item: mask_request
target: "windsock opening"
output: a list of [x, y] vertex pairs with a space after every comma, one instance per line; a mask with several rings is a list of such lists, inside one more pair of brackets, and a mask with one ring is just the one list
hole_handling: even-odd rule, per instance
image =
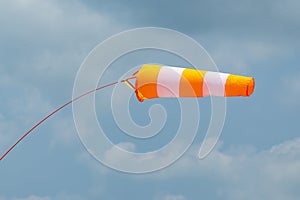
[[250, 82], [247, 88], [247, 96], [251, 96], [253, 94], [255, 86], [255, 82], [254, 78], [251, 78]]

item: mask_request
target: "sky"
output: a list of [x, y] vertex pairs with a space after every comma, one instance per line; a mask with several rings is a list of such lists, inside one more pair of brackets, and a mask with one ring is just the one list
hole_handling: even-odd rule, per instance
[[[300, 46], [299, 0], [226, 1], [155, 1], [91, 1], [75, 0], [69, 1], [1, 0], [0, 8], [0, 152], [4, 153], [21, 135], [47, 114], [72, 98], [73, 85], [78, 71], [84, 59], [94, 47], [109, 37], [122, 31], [143, 27], [162, 27], [179, 31], [191, 37], [203, 46], [214, 60], [220, 71], [256, 77], [256, 86], [254, 94], [249, 98], [227, 98], [227, 110], [224, 128], [216, 148], [203, 160], [198, 160], [197, 153], [206, 130], [210, 114], [208, 107], [210, 103], [208, 98], [198, 100], [203, 119], [196, 139], [187, 152], [177, 161], [167, 168], [147, 174], [132, 174], [116, 171], [101, 164], [88, 153], [78, 137], [71, 106], [58, 113], [37, 129], [13, 150], [0, 164], [0, 200], [32, 200], [139, 199], [151, 200], [228, 199], [233, 200], [246, 199], [298, 199], [300, 180], [300, 145], [298, 112], [300, 112], [300, 75], [298, 58]], [[163, 52], [146, 50], [125, 56], [114, 62], [103, 83], [113, 79], [117, 80], [123, 75], [119, 70], [121, 65], [125, 65], [128, 70], [139, 62], [163, 62], [176, 65], [184, 63], [181, 59]], [[149, 124], [148, 110], [151, 105], [161, 103], [169, 114], [163, 132], [172, 134], [179, 119], [178, 103], [173, 100], [151, 101], [141, 104], [131, 97], [129, 105], [133, 120], [138, 124], [145, 125]], [[110, 109], [110, 94], [113, 90], [109, 89], [96, 94], [97, 115], [113, 141], [130, 149], [135, 141], [124, 137], [113, 120]], [[141, 151], [148, 151], [165, 144], [173, 135], [166, 135], [149, 143], [146, 139], [141, 142]], [[111, 157], [117, 156], [112, 152]]]

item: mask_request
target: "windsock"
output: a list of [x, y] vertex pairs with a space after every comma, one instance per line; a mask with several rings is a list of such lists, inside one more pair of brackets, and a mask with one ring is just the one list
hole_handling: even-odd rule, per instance
[[183, 68], [150, 64], [144, 64], [140, 69], [136, 75], [135, 90], [138, 100], [142, 102], [147, 99], [158, 98], [198, 97], [215, 96], [231, 97], [232, 96], [249, 96], [253, 93], [255, 85], [254, 78], [225, 73], [205, 71], [188, 68]]

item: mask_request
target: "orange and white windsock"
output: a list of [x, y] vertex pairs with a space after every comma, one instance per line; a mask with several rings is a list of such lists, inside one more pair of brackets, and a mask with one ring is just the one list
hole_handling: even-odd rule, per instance
[[226, 97], [233, 96], [249, 96], [253, 93], [255, 84], [254, 78], [223, 73], [198, 70], [187, 68], [164, 66], [153, 64], [146, 64], [141, 67], [136, 76], [135, 89], [138, 100], [143, 101], [147, 99], [157, 98], [180, 97], [194, 97], [217, 96], [222, 96]]

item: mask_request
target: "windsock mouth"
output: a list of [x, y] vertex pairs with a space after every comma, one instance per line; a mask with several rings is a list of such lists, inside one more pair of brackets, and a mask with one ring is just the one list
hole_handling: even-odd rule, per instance
[[141, 102], [142, 102], [146, 99], [138, 89], [135, 90], [135, 91], [137, 99]]
[[247, 87], [247, 93], [246, 91], [247, 96], [251, 96], [253, 94], [255, 86], [255, 82], [254, 78], [251, 78], [249, 83]]

